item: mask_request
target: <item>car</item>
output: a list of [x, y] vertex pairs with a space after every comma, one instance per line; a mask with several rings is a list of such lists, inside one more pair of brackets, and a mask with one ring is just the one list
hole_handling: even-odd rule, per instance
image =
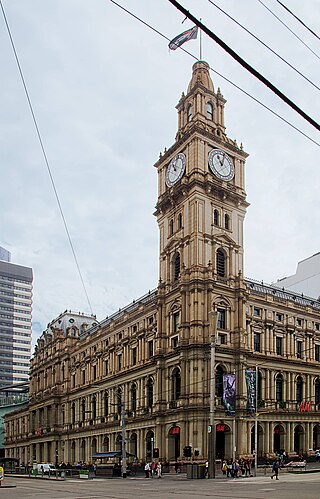
[[56, 473], [57, 469], [53, 463], [38, 463], [37, 466], [38, 474], [42, 474]]

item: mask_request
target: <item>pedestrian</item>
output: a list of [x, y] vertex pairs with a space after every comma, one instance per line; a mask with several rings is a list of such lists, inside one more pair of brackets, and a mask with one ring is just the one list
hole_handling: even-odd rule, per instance
[[158, 479], [162, 478], [162, 469], [161, 464], [159, 461], [156, 466], [156, 472]]
[[230, 460], [228, 460], [227, 465], [227, 478], [230, 477], [232, 477], [232, 461]]
[[148, 478], [149, 478], [150, 474], [150, 466], [148, 462], [147, 461], [144, 467], [145, 473], [145, 477]]
[[223, 460], [221, 468], [223, 475], [226, 475], [227, 469], [227, 464], [226, 460]]
[[275, 476], [277, 481], [278, 479], [279, 481], [279, 473], [280, 463], [278, 457], [274, 462], [272, 468], [273, 473], [270, 478], [273, 479]]

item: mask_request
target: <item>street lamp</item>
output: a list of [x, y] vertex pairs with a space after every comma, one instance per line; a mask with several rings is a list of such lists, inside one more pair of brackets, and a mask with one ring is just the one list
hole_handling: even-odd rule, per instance
[[209, 326], [211, 334], [210, 337], [210, 414], [208, 430], [208, 478], [213, 479], [215, 478], [215, 469], [216, 447], [216, 440], [215, 417], [215, 352], [216, 344], [217, 322], [217, 311], [213, 311], [209, 313]]

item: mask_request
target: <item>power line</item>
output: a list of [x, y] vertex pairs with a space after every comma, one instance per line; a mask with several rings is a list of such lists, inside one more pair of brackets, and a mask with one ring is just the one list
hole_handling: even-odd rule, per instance
[[0, 5], [10, 40], [21, 79], [31, 114], [45, 162], [50, 179], [58, 206], [63, 223], [74, 259], [78, 272], [91, 314], [93, 314], [92, 308], [83, 278], [72, 241], [65, 217], [63, 211], [62, 207], [55, 184], [52, 172], [46, 152], [40, 131], [35, 114], [31, 101], [24, 76], [22, 70], [11, 32], [4, 9], [2, 2], [2, 0], [0, 0]]
[[288, 12], [310, 32], [319, 40], [320, 40], [320, 37], [310, 28], [297, 16], [283, 3], [279, 0], [275, 0]]
[[304, 42], [294, 31], [277, 16], [273, 11], [262, 2], [262, 0], [258, 0], [258, 2], [272, 14], [280, 23], [284, 26], [311, 52], [320, 60], [320, 56], [315, 52], [311, 49], [311, 47]]
[[[210, 70], [231, 85], [251, 99], [265, 109], [285, 123], [316, 145], [320, 147], [320, 143], [315, 140], [308, 135], [300, 129], [284, 118], [258, 99], [226, 77], [211, 67], [209, 66]], [[122, 6], [114, 0], [110, 0], [112, 3], [146, 26], [150, 29], [155, 32], [168, 41], [172, 40], [171, 39], [149, 24], [144, 21], [140, 18]], [[193, 54], [181, 46], [178, 48], [191, 57], [198, 62], [198, 58]]]
[[239, 26], [249, 34], [256, 40], [271, 52], [283, 62], [286, 64], [293, 70], [312, 85], [318, 90], [320, 90], [320, 88], [312, 81], [291, 64], [274, 50], [265, 43], [259, 38], [250, 31], [239, 22], [226, 12], [219, 6], [212, 1], [213, 0], [208, 0], [209, 2], [210, 3], [225, 15]]
[[209, 29], [178, 2], [175, 0], [169, 0], [169, 2], [185, 15], [221, 47], [234, 59], [242, 66], [266, 86], [282, 100], [301, 116], [310, 124], [320, 132], [320, 125], [312, 118], [300, 108], [265, 77], [251, 66], [222, 40]]

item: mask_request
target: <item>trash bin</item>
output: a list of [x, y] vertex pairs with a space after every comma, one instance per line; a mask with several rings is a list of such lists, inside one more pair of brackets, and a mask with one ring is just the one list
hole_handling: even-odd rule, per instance
[[205, 464], [201, 464], [197, 465], [197, 478], [200, 479], [204, 479], [206, 474], [206, 468]]
[[198, 478], [198, 469], [197, 471], [198, 465], [193, 463], [189, 463], [188, 465], [187, 463], [187, 478], [190, 479], [194, 479]]

